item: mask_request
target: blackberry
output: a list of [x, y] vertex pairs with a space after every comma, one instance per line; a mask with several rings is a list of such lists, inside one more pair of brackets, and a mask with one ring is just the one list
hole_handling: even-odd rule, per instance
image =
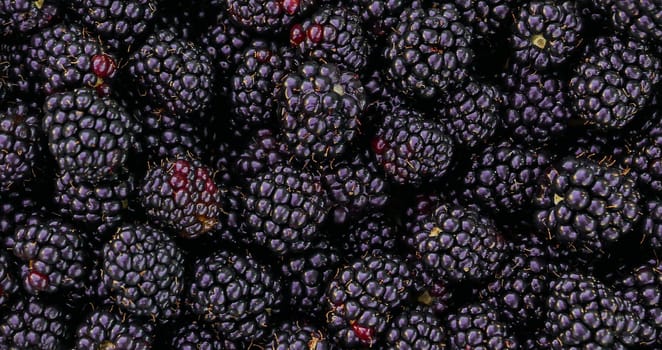
[[104, 44], [76, 24], [58, 24], [46, 28], [31, 37], [26, 59], [27, 66], [42, 88], [42, 93], [49, 95], [54, 93], [83, 87], [96, 89], [100, 94], [107, 94], [110, 88], [109, 84], [116, 76], [118, 63], [115, 57], [106, 52]]
[[198, 160], [190, 158], [181, 157], [163, 160], [160, 165], [153, 165], [148, 171], [141, 186], [140, 193], [141, 203], [150, 218], [164, 228], [172, 231], [185, 238], [195, 238], [212, 230], [217, 223], [220, 214], [221, 194], [214, 180], [212, 171]]
[[640, 229], [648, 245], [655, 250], [662, 250], [662, 202], [658, 199], [651, 199], [642, 204], [642, 208], [643, 210]]
[[276, 166], [280, 163], [284, 163], [289, 157], [289, 152], [284, 142], [280, 140], [277, 134], [270, 129], [265, 128], [256, 130], [248, 144], [240, 154], [237, 159], [235, 169], [239, 178], [250, 180]]
[[514, 51], [514, 58], [522, 64], [526, 65], [530, 64], [537, 70], [547, 70], [565, 63], [580, 46], [583, 40], [583, 19], [574, 1], [566, 1], [558, 2], [546, 0], [530, 2], [521, 7], [512, 33], [509, 39]]
[[295, 19], [317, 6], [318, 0], [226, 0], [227, 10], [233, 21], [240, 25], [245, 29], [261, 34], [276, 34], [286, 30]]
[[388, 76], [397, 84], [403, 94], [413, 97], [417, 96], [429, 99], [437, 97], [446, 89], [457, 85], [469, 76], [469, 69], [474, 55], [470, 45], [472, 38], [471, 29], [462, 24], [459, 12], [453, 4], [444, 4], [436, 8], [426, 9], [415, 7], [406, 8], [400, 15], [399, 21], [388, 38], [388, 42], [383, 54], [386, 60]]
[[585, 49], [579, 63], [574, 69], [569, 82], [569, 95], [571, 99], [571, 103], [578, 116], [588, 123], [600, 129], [621, 129], [631, 121], [651, 100], [655, 90], [655, 86], [660, 80], [660, 59], [645, 46], [631, 39], [623, 39], [612, 35], [596, 37]]
[[28, 293], [36, 295], [43, 293], [54, 293], [73, 288], [80, 288], [87, 274], [86, 257], [86, 241], [79, 231], [72, 226], [57, 219], [38, 219], [27, 223], [17, 228], [13, 237], [12, 248], [13, 253], [19, 260], [19, 268], [24, 289]]
[[100, 309], [90, 313], [85, 317], [76, 330], [75, 335], [75, 349], [80, 350], [105, 349], [111, 349], [116, 348], [130, 350], [146, 350], [152, 348], [153, 338], [153, 326], [148, 323], [143, 322], [130, 318], [126, 319], [117, 313], [110, 310]]
[[177, 327], [168, 345], [173, 349], [188, 350], [236, 350], [240, 348], [238, 344], [222, 339], [212, 327], [203, 323], [195, 321], [184, 323], [179, 327]]
[[145, 224], [124, 224], [103, 247], [103, 277], [104, 283], [110, 291], [111, 299], [122, 310], [139, 317], [150, 317], [157, 321], [162, 321], [176, 317], [180, 312], [180, 298], [184, 285], [184, 263], [182, 253], [170, 236]]
[[440, 350], [445, 348], [446, 340], [445, 332], [442, 321], [438, 318], [428, 309], [417, 309], [405, 310], [392, 320], [386, 332], [384, 349], [392, 350], [399, 349], [421, 349]]
[[25, 35], [46, 27], [52, 23], [60, 15], [60, 4], [56, 1], [11, 0], [13, 1], [4, 1], [0, 2], [0, 23], [2, 23], [0, 30], [0, 37], [4, 37]]
[[326, 336], [323, 330], [319, 328], [301, 321], [285, 321], [272, 331], [271, 340], [266, 346], [266, 348], [276, 350], [302, 349], [317, 350], [330, 350], [335, 349], [334, 345]]
[[464, 22], [471, 26], [475, 36], [479, 39], [490, 39], [500, 34], [503, 30], [508, 28], [516, 2], [512, 0], [454, 0], [453, 2], [462, 16]]
[[345, 256], [350, 258], [355, 258], [364, 254], [381, 254], [396, 253], [399, 249], [400, 232], [396, 229], [395, 224], [391, 218], [382, 212], [375, 212], [364, 216], [354, 223], [350, 225], [345, 234], [338, 237]]
[[21, 186], [33, 179], [41, 151], [41, 136], [40, 121], [36, 111], [20, 100], [9, 104], [4, 108], [0, 109], [0, 191], [5, 192]]
[[610, 144], [611, 147], [620, 147], [624, 149], [618, 154], [613, 155], [614, 159], [619, 161], [620, 166], [628, 170], [630, 175], [637, 179], [637, 183], [642, 190], [651, 190], [657, 194], [662, 193], [662, 170], [659, 163], [662, 162], [662, 134], [659, 129], [654, 129], [650, 134], [642, 133], [635, 131], [633, 136], [626, 139], [623, 145], [619, 145], [615, 146]]
[[131, 116], [114, 100], [108, 97], [99, 96], [95, 91], [89, 88], [80, 88], [72, 91], [53, 94], [46, 99], [44, 106], [44, 117], [42, 121], [42, 126], [48, 137], [48, 146], [50, 151], [55, 158], [60, 171], [67, 172], [93, 182], [111, 178], [125, 167], [130, 151], [136, 147], [135, 134], [137, 130], [136, 125]]
[[607, 166], [588, 159], [578, 159], [567, 157], [549, 167], [540, 178], [532, 202], [535, 207], [534, 222], [540, 230], [563, 244], [572, 246], [584, 254], [594, 256], [599, 255], [609, 246], [631, 233], [640, 217], [640, 194], [635, 187], [634, 181], [619, 169]]
[[636, 40], [659, 43], [662, 39], [662, 9], [656, 1], [640, 1], [626, 0], [624, 1], [604, 1], [598, 2], [601, 8], [605, 10], [606, 16], [612, 25], [618, 30]]
[[443, 280], [457, 283], [465, 281], [484, 281], [496, 273], [507, 257], [509, 247], [497, 230], [493, 221], [472, 208], [458, 206], [450, 204], [441, 204], [426, 218], [413, 226], [406, 239], [408, 246], [413, 250], [425, 269], [434, 276]]
[[311, 173], [284, 164], [275, 166], [270, 172], [266, 172], [259, 175], [248, 184], [248, 192], [243, 200], [245, 209], [244, 214], [248, 232], [252, 235], [251, 239], [259, 245], [263, 246], [280, 255], [290, 252], [304, 251], [317, 241], [320, 235], [319, 228], [326, 218], [328, 210], [328, 200], [319, 179]]
[[19, 288], [19, 284], [17, 279], [14, 275], [16, 268], [13, 261], [8, 252], [3, 249], [5, 248], [0, 248], [0, 310], [4, 310], [4, 309], [18, 292]]
[[66, 347], [69, 335], [68, 324], [71, 316], [64, 312], [59, 306], [44, 302], [33, 296], [30, 296], [17, 300], [12, 304], [9, 310], [0, 317], [0, 343], [4, 349], [47, 350], [59, 350]]
[[29, 44], [24, 42], [10, 43], [4, 44], [0, 44], [0, 98], [4, 101], [8, 101], [13, 97], [22, 97], [26, 98], [31, 95], [38, 96], [40, 87], [38, 83], [31, 78], [26, 61], [27, 53], [29, 49]]
[[446, 329], [448, 333], [449, 343], [450, 347], [456, 349], [519, 349], [519, 344], [516, 338], [512, 335], [504, 322], [499, 319], [497, 311], [485, 303], [473, 303], [461, 307], [455, 312], [446, 317]]
[[32, 213], [33, 213], [41, 206], [40, 199], [41, 197], [37, 195], [38, 191], [35, 189], [27, 188], [20, 191], [14, 191], [4, 194], [0, 192], [0, 237], [13, 236], [16, 227], [24, 223]]
[[285, 76], [279, 97], [280, 107], [279, 113], [281, 129], [285, 140], [294, 155], [301, 161], [311, 159], [315, 162], [328, 162], [346, 153], [352, 142], [356, 140], [360, 131], [360, 121], [366, 106], [366, 96], [360, 80], [356, 74], [344, 70], [333, 64], [321, 64], [310, 61], [301, 64], [296, 71]]
[[360, 348], [381, 343], [388, 326], [388, 319], [397, 314], [400, 307], [404, 306], [410, 295], [410, 289], [412, 282], [410, 270], [402, 259], [395, 255], [369, 255], [354, 260], [344, 267], [338, 270], [337, 274], [329, 284], [326, 292], [328, 309], [327, 318], [327, 325], [330, 335], [337, 345], [347, 348]]
[[360, 16], [366, 29], [366, 35], [373, 37], [373, 39], [381, 38], [385, 36], [397, 21], [398, 16], [409, 2], [402, 0], [346, 0], [345, 3]]
[[159, 6], [158, 1], [154, 0], [105, 1], [95, 0], [75, 0], [68, 3], [72, 10], [78, 14], [83, 24], [97, 33], [105, 40], [105, 42], [116, 49], [128, 48], [137, 41], [143, 33], [149, 32], [151, 22], [155, 15]]
[[440, 180], [450, 168], [454, 152], [454, 144], [444, 131], [444, 127], [439, 123], [432, 121], [425, 120], [420, 113], [406, 107], [396, 109], [392, 115], [387, 115], [372, 139], [371, 144], [372, 151], [376, 160], [391, 181], [398, 184], [419, 186], [423, 184]]
[[415, 292], [415, 305], [420, 305], [421, 307], [430, 309], [436, 315], [444, 315], [455, 304], [457, 296], [464, 292], [462, 289], [458, 289], [453, 284], [438, 278], [434, 272], [429, 272], [422, 262], [416, 258], [415, 254], [407, 253], [407, 260], [414, 276], [413, 283], [413, 288]]
[[138, 86], [141, 94], [160, 106], [164, 106], [169, 112], [177, 114], [188, 114], [200, 111], [209, 107], [214, 87], [214, 72], [211, 58], [197, 45], [180, 38], [171, 30], [161, 29], [149, 35], [142, 46], [133, 54], [128, 65], [128, 72]]
[[271, 324], [271, 315], [277, 312], [282, 300], [280, 281], [273, 276], [271, 272], [252, 257], [248, 252], [237, 253], [221, 250], [210, 256], [197, 260], [194, 265], [193, 272], [193, 279], [189, 287], [188, 302], [193, 313], [212, 325], [224, 338], [233, 341], [242, 341], [248, 343], [261, 339], [266, 333]]
[[153, 161], [173, 157], [181, 157], [189, 154], [199, 158], [204, 156], [203, 142], [200, 136], [200, 132], [202, 128], [196, 120], [194, 116], [187, 116], [174, 114], [163, 108], [155, 107], [145, 104], [140, 112], [143, 132], [141, 133], [145, 150]]
[[625, 349], [649, 340], [641, 336], [649, 337], [645, 331], [649, 328], [636, 314], [631, 303], [619, 296], [611, 289], [591, 276], [573, 273], [565, 273], [550, 283], [551, 293], [547, 299], [547, 308], [545, 326], [545, 330], [550, 336], [552, 349], [576, 349], [599, 348]]
[[571, 114], [570, 100], [568, 93], [566, 80], [560, 77], [558, 73], [553, 71], [545, 72], [540, 72], [526, 65], [512, 64], [504, 75], [504, 84], [506, 88], [505, 111], [502, 121], [506, 128], [518, 139], [530, 144], [539, 145], [549, 144], [566, 131]]
[[364, 32], [360, 15], [347, 8], [328, 5], [324, 5], [302, 23], [293, 25], [290, 30], [290, 43], [301, 56], [315, 60], [337, 64], [341, 68], [357, 73], [366, 67], [371, 49], [368, 39]]

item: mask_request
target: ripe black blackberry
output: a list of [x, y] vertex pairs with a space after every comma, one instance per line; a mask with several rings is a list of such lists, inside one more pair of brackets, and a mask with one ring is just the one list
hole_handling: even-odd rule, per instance
[[188, 114], [200, 111], [209, 107], [214, 87], [214, 71], [211, 58], [197, 45], [178, 37], [173, 31], [166, 29], [161, 29], [149, 35], [142, 46], [138, 48], [131, 58], [128, 65], [127, 70], [131, 78], [138, 86], [141, 96], [145, 96], [157, 105], [166, 107], [169, 112], [177, 114]]
[[0, 318], [0, 343], [3, 349], [50, 350], [60, 350], [68, 346], [70, 315], [57, 305], [45, 302], [34, 296], [29, 296], [15, 301], [7, 311]]
[[0, 37], [7, 37], [25, 35], [48, 26], [58, 18], [60, 11], [60, 5], [57, 1], [47, 0], [38, 1], [28, 0], [13, 0], [11, 1], [4, 1], [0, 3], [0, 22], [2, 25], [0, 28]]
[[392, 320], [385, 334], [385, 345], [384, 349], [390, 350], [403, 349], [421, 349], [440, 350], [445, 348], [446, 338], [442, 320], [438, 318], [431, 310], [424, 308], [406, 309]]
[[87, 314], [75, 330], [75, 345], [74, 349], [79, 350], [104, 349], [147, 350], [152, 348], [152, 344], [154, 340], [154, 327], [150, 323], [132, 318], [125, 318], [115, 311], [103, 309], [98, 309]]
[[[659, 166], [662, 161], [662, 128], [656, 127], [647, 132], [643, 130], [636, 131], [636, 126], [633, 134], [626, 138], [623, 145], [617, 145], [624, 149], [618, 154], [614, 154], [613, 156], [620, 166], [628, 170], [631, 175], [636, 179], [638, 185], [642, 191], [650, 190], [658, 194], [662, 194], [662, 168]], [[650, 117], [645, 114], [641, 117]], [[614, 147], [614, 145], [609, 146]]]
[[634, 310], [632, 304], [618, 295], [611, 289], [591, 276], [573, 273], [564, 273], [550, 283], [551, 293], [547, 299], [547, 308], [545, 326], [545, 330], [550, 336], [552, 349], [590, 349], [594, 348], [625, 349], [650, 341], [650, 326], [643, 321]]
[[251, 240], [258, 245], [266, 247], [275, 253], [281, 255], [290, 252], [299, 252], [307, 249], [318, 240], [321, 234], [319, 230], [326, 217], [329, 210], [328, 200], [319, 178], [311, 173], [283, 164], [275, 167], [269, 171], [259, 175], [248, 184], [248, 192], [243, 199], [245, 208], [244, 215], [248, 232], [252, 235]]
[[640, 229], [647, 245], [655, 250], [662, 250], [662, 200], [655, 198], [642, 203], [642, 216], [640, 224]]
[[168, 345], [173, 349], [186, 350], [236, 350], [240, 349], [239, 344], [226, 340], [219, 336], [213, 328], [206, 324], [196, 321], [191, 321], [184, 319], [180, 326], [175, 328], [174, 333], [168, 334], [171, 337]]
[[42, 126], [48, 137], [48, 146], [50, 151], [55, 158], [60, 171], [67, 172], [93, 182], [112, 178], [125, 167], [130, 151], [136, 147], [135, 135], [137, 130], [131, 115], [112, 98], [99, 96], [94, 90], [87, 88], [80, 88], [72, 91], [53, 94], [46, 99], [44, 106], [44, 117], [42, 121]]
[[251, 139], [237, 158], [234, 170], [238, 175], [238, 178], [248, 180], [253, 179], [260, 174], [268, 171], [280, 163], [284, 163], [289, 157], [289, 152], [286, 145], [273, 130], [265, 128], [256, 130]]
[[565, 63], [579, 48], [583, 40], [583, 19], [574, 1], [564, 1], [558, 2], [547, 0], [529, 2], [520, 7], [513, 32], [509, 39], [514, 51], [513, 57], [523, 65], [530, 65], [539, 70], [548, 70]]
[[357, 139], [360, 132], [360, 121], [367, 103], [365, 93], [359, 77], [354, 73], [344, 70], [333, 64], [325, 64], [309, 61], [300, 65], [297, 71], [285, 76], [279, 95], [280, 110], [278, 112], [280, 124], [284, 139], [293, 154], [301, 161], [329, 162], [347, 152], [353, 141]]
[[28, 104], [20, 100], [8, 102], [4, 108], [0, 108], [0, 193], [16, 189], [33, 179], [41, 151], [41, 131], [38, 113]]
[[335, 349], [334, 343], [327, 338], [324, 330], [318, 327], [311, 325], [304, 321], [298, 320], [294, 321], [285, 321], [273, 330], [270, 339], [265, 348], [274, 350], [297, 349], [322, 350], [330, 350]]
[[471, 26], [476, 37], [481, 40], [493, 38], [501, 33], [505, 29], [510, 25], [512, 18], [512, 13], [516, 4], [515, 0], [454, 0], [453, 2], [462, 16], [464, 22]]
[[601, 129], [621, 129], [646, 107], [653, 97], [656, 85], [660, 80], [660, 59], [646, 46], [627, 38], [622, 39], [615, 35], [599, 36], [587, 45], [578, 64], [574, 69], [569, 84], [569, 94], [575, 113], [589, 124]]
[[103, 247], [103, 275], [104, 283], [110, 291], [111, 299], [122, 310], [138, 317], [149, 317], [159, 322], [174, 318], [180, 314], [180, 299], [184, 285], [184, 265], [183, 254], [170, 236], [156, 229], [145, 224], [124, 224]]
[[340, 68], [354, 72], [360, 72], [367, 65], [371, 47], [363, 28], [363, 23], [359, 14], [348, 8], [328, 4], [323, 6], [299, 24], [293, 25], [290, 29], [290, 44], [295, 47], [298, 53], [304, 57], [326, 63], [336, 63]]
[[78, 14], [83, 24], [97, 33], [104, 39], [106, 43], [117, 49], [130, 48], [143, 33], [149, 33], [152, 20], [159, 7], [158, 1], [154, 0], [105, 1], [93, 0], [74, 0], [69, 3], [69, 7]]
[[444, 128], [440, 123], [424, 119], [422, 114], [408, 107], [398, 106], [390, 115], [386, 115], [371, 141], [371, 148], [376, 160], [391, 181], [397, 184], [419, 186], [423, 184], [440, 180], [450, 169], [454, 153], [454, 145], [450, 137], [445, 133]]
[[441, 204], [426, 218], [413, 226], [407, 234], [406, 240], [409, 247], [415, 252], [416, 258], [420, 260], [425, 270], [440, 280], [457, 283], [468, 281], [485, 281], [495, 274], [508, 257], [509, 247], [490, 218], [469, 207], [463, 207], [451, 204]]
[[68, 24], [62, 23], [45, 28], [31, 37], [26, 59], [27, 65], [31, 73], [41, 86], [41, 92], [47, 95], [72, 89], [83, 88], [93, 88], [101, 94], [107, 94], [110, 88], [110, 84], [116, 75], [118, 65], [115, 57], [106, 52], [105, 45], [77, 24]]
[[446, 329], [448, 336], [450, 347], [456, 349], [481, 349], [492, 350], [518, 349], [519, 345], [518, 341], [509, 330], [506, 323], [500, 320], [497, 311], [487, 304], [483, 303], [473, 303], [461, 307], [456, 311], [447, 316], [446, 321]]
[[599, 256], [608, 247], [631, 233], [641, 216], [640, 195], [633, 180], [622, 170], [599, 163], [589, 159], [577, 159], [573, 157], [567, 157], [549, 167], [540, 178], [532, 202], [535, 207], [534, 222], [542, 233], [589, 256]]
[[184, 238], [195, 238], [212, 230], [218, 222], [218, 218], [220, 214], [221, 194], [214, 180], [213, 172], [198, 160], [190, 157], [178, 157], [162, 160], [160, 164], [154, 164], [148, 171], [143, 181], [139, 194], [142, 206], [153, 221], [165, 229], [169, 230]]
[[333, 340], [340, 346], [344, 348], [361, 348], [381, 343], [388, 325], [388, 320], [398, 314], [400, 308], [405, 305], [410, 295], [410, 289], [412, 282], [410, 270], [404, 260], [395, 255], [369, 255], [355, 259], [347, 265], [339, 270], [334, 278], [329, 284], [326, 294], [328, 310], [327, 317], [327, 327]]
[[295, 19], [300, 16], [315, 8], [320, 0], [226, 0], [227, 10], [233, 21], [247, 30], [261, 34], [276, 34], [286, 30]]
[[662, 9], [656, 1], [639, 1], [629, 0], [619, 1], [607, 0], [597, 2], [599, 8], [605, 11], [605, 16], [616, 29], [625, 34], [637, 40], [655, 43], [662, 41]]
[[474, 55], [470, 45], [472, 39], [471, 30], [463, 24], [459, 13], [454, 5], [447, 3], [435, 8], [425, 9], [418, 7], [406, 8], [400, 15], [399, 21], [389, 36], [384, 55], [386, 59], [388, 76], [398, 85], [401, 93], [411, 97], [434, 98], [440, 96], [446, 89], [457, 85], [469, 76], [469, 69]]
[[19, 284], [16, 276], [15, 275], [16, 267], [13, 259], [8, 251], [4, 250], [4, 248], [0, 248], [0, 310], [4, 310], [9, 303], [18, 292], [19, 290]]
[[282, 299], [280, 281], [263, 265], [256, 261], [249, 252], [236, 253], [224, 250], [220, 250], [210, 256], [199, 259], [194, 263], [191, 283], [189, 287], [188, 303], [193, 313], [212, 325], [219, 334], [230, 341], [241, 341], [247, 343], [260, 340], [266, 335], [271, 324], [271, 315], [278, 312]]
[[397, 253], [400, 249], [400, 233], [396, 227], [394, 220], [382, 212], [373, 212], [375, 213], [366, 214], [348, 227], [346, 232], [341, 233], [337, 239], [343, 251], [343, 255], [349, 259], [353, 259], [365, 254], [378, 254]]

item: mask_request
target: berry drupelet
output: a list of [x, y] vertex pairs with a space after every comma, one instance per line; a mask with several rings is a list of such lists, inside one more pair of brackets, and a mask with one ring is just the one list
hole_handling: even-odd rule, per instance
[[0, 318], [0, 345], [1, 349], [44, 350], [60, 350], [67, 347], [69, 332], [70, 315], [58, 306], [41, 300], [33, 296], [29, 296], [15, 301], [7, 311]]
[[630, 0], [610, 1], [597, 1], [598, 6], [605, 11], [605, 16], [616, 29], [632, 38], [640, 41], [658, 43], [662, 41], [662, 9], [656, 1], [640, 1]]
[[452, 349], [492, 349], [496, 350], [519, 349], [519, 344], [517, 340], [507, 327], [507, 324], [499, 319], [497, 310], [484, 303], [474, 303], [461, 307], [456, 311], [447, 316], [446, 321], [446, 330], [448, 334], [448, 343]]
[[103, 309], [99, 309], [90, 313], [85, 317], [76, 330], [75, 335], [75, 350], [109, 349], [142, 350], [147, 350], [152, 348], [154, 326], [146, 322], [124, 317], [115, 311]]
[[430, 309], [422, 308], [405, 310], [392, 320], [385, 334], [385, 349], [389, 350], [404, 349], [418, 349], [441, 350], [445, 348], [446, 342], [446, 336], [442, 320], [437, 317]]
[[375, 212], [370, 214], [367, 214], [353, 223], [342, 233], [337, 238], [341, 247], [345, 257], [352, 258], [356, 258], [365, 254], [377, 254], [398, 253], [401, 235], [395, 224], [394, 220], [382, 212]]

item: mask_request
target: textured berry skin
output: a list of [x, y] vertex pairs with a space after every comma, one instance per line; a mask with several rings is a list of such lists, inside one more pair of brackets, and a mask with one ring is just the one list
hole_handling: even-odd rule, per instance
[[140, 321], [130, 319], [125, 319], [117, 313], [109, 310], [99, 309], [88, 314], [76, 330], [75, 350], [89, 350], [110, 348], [130, 350], [147, 350], [152, 348], [153, 338], [153, 327], [147, 323]]
[[616, 36], [599, 36], [587, 45], [579, 64], [575, 67], [569, 83], [569, 92], [572, 106], [579, 117], [598, 128], [605, 129], [621, 129], [633, 119], [649, 102], [653, 96], [655, 90], [654, 86], [660, 81], [660, 59], [644, 46], [631, 39], [621, 39]]
[[647, 244], [652, 248], [656, 250], [662, 250], [662, 202], [658, 199], [651, 199], [642, 204], [643, 210], [643, 215], [641, 221], [641, 231], [646, 240]]
[[316, 6], [319, 0], [226, 0], [227, 10], [230, 15], [232, 20], [247, 30], [262, 34], [269, 34], [278, 33], [286, 30], [296, 17], [300, 16]]
[[120, 309], [133, 315], [141, 317], [150, 317], [155, 320], [160, 321], [174, 318], [180, 313], [180, 299], [184, 286], [184, 263], [182, 253], [170, 236], [147, 225], [124, 224], [103, 248], [103, 280], [110, 292], [111, 298]]
[[322, 62], [336, 63], [340, 68], [355, 72], [359, 72], [367, 65], [371, 47], [364, 32], [360, 16], [349, 8], [325, 5], [300, 24], [294, 24], [290, 29], [290, 43], [301, 56]]
[[0, 311], [10, 304], [8, 303], [19, 290], [19, 284], [17, 279], [14, 274], [16, 270], [13, 259], [8, 252], [3, 249], [0, 249]]
[[111, 178], [124, 167], [127, 160], [129, 151], [135, 147], [135, 137], [136, 125], [127, 111], [111, 98], [99, 96], [94, 90], [87, 88], [82, 88], [71, 91], [53, 94], [46, 99], [44, 106], [44, 117], [42, 121], [42, 126], [48, 138], [48, 146], [51, 153], [55, 158], [60, 171], [67, 172], [93, 182]]
[[[597, 349], [601, 348], [620, 349], [629, 348], [647, 340], [640, 337], [648, 326], [642, 322], [630, 302], [616, 295], [613, 290], [589, 275], [584, 275], [573, 273], [565, 273], [550, 283], [551, 292], [547, 299], [547, 308], [545, 328], [551, 339], [551, 349]], [[583, 315], [576, 318], [572, 315]]]
[[329, 311], [326, 316], [328, 328], [331, 336], [338, 345], [344, 348], [360, 348], [377, 344], [381, 341], [388, 326], [387, 320], [405, 304], [409, 296], [409, 289], [412, 283], [411, 276], [409, 269], [402, 259], [394, 255], [369, 255], [352, 261], [351, 263], [340, 269], [328, 286], [326, 294]]
[[50, 0], [41, 1], [23, 0], [4, 0], [0, 2], [0, 23], [2, 23], [2, 27], [0, 27], [0, 37], [24, 35], [28, 34], [45, 27], [52, 23], [58, 16], [60, 11], [58, 2]]
[[295, 156], [301, 161], [311, 159], [316, 162], [330, 161], [346, 152], [354, 140], [358, 137], [361, 118], [367, 103], [363, 86], [358, 76], [354, 73], [344, 70], [333, 64], [324, 64], [308, 61], [300, 65], [297, 71], [289, 74], [284, 79], [279, 98], [280, 103], [279, 120], [284, 139]]
[[539, 180], [533, 200], [535, 208], [534, 222], [541, 232], [567, 245], [571, 245], [588, 255], [594, 255], [632, 231], [640, 216], [640, 194], [635, 187], [634, 181], [619, 169], [600, 164], [592, 160], [567, 157], [548, 168]]
[[469, 24], [473, 29], [474, 35], [481, 39], [488, 39], [499, 33], [511, 23], [513, 9], [517, 2], [513, 0], [454, 0], [453, 2], [460, 13], [465, 23]]
[[606, 1], [598, 2], [606, 12], [607, 17], [618, 30], [631, 37], [640, 41], [658, 42], [662, 41], [662, 8], [659, 3], [653, 0], [642, 1], [626, 0], [621, 1]]
[[463, 306], [453, 313], [448, 316], [446, 320], [446, 329], [448, 333], [449, 343], [450, 347], [454, 349], [476, 349], [495, 350], [518, 349], [519, 345], [517, 340], [509, 331], [506, 324], [499, 319], [497, 311], [488, 305], [483, 303], [476, 303]]
[[405, 95], [414, 97], [431, 98], [439, 96], [444, 90], [457, 84], [468, 77], [469, 73], [468, 69], [473, 59], [473, 51], [470, 47], [471, 37], [471, 30], [461, 23], [459, 14], [455, 6], [451, 4], [444, 4], [437, 8], [425, 9], [414, 7], [405, 9], [400, 15], [399, 21], [389, 36], [384, 55], [387, 61], [387, 70], [389, 78], [393, 80]]
[[221, 250], [208, 257], [196, 261], [193, 268], [193, 279], [189, 287], [188, 302], [193, 313], [212, 325], [225, 338], [232, 341], [242, 341], [248, 343], [263, 337], [271, 324], [270, 315], [276, 312], [282, 300], [280, 283], [267, 268], [259, 263], [248, 253], [237, 253]]
[[408, 5], [408, 1], [400, 0], [345, 0], [344, 2], [362, 18], [366, 30], [366, 34], [375, 39], [383, 37], [389, 33], [390, 29], [398, 19], [398, 14], [402, 12], [404, 8]]
[[12, 190], [17, 188], [27, 181], [32, 179], [41, 152], [40, 141], [41, 134], [40, 121], [36, 111], [32, 110], [30, 106], [20, 101], [15, 104], [9, 104], [4, 108], [0, 110], [0, 192]]
[[481, 215], [478, 211], [468, 207], [462, 207], [451, 204], [441, 204], [428, 217], [412, 227], [406, 238], [408, 246], [413, 249], [427, 271], [437, 278], [447, 281], [457, 282], [486, 280], [496, 273], [507, 256], [508, 246], [496, 229], [491, 219]]
[[213, 81], [214, 71], [211, 59], [201, 48], [194, 44], [180, 38], [172, 31], [163, 29], [149, 35], [144, 43], [133, 55], [128, 66], [128, 72], [135, 80], [143, 94], [160, 106], [164, 106], [171, 112], [177, 114], [188, 114], [206, 109], [210, 103], [214, 88]]
[[85, 242], [81, 233], [72, 226], [57, 219], [42, 220], [38, 219], [17, 228], [13, 237], [12, 251], [20, 262], [21, 277], [23, 281], [23, 287], [26, 292], [35, 295], [43, 293], [54, 293], [73, 288], [79, 287], [87, 274]]
[[65, 348], [69, 336], [68, 329], [69, 316], [58, 306], [42, 302], [36, 297], [30, 296], [23, 299], [16, 300], [11, 306], [9, 310], [0, 317], [0, 348], [4, 350], [20, 349], [31, 350], [59, 350]]
[[579, 48], [583, 38], [583, 19], [574, 1], [564, 1], [560, 2], [550, 1], [534, 1], [526, 4], [520, 8], [514, 31], [509, 40], [513, 47], [515, 59], [524, 64], [530, 64], [538, 70], [547, 70], [564, 63]]
[[212, 230], [217, 223], [221, 208], [221, 194], [214, 180], [212, 171], [198, 160], [190, 158], [170, 158], [162, 161], [160, 165], [154, 165], [146, 174], [140, 190], [141, 203], [150, 218], [163, 227], [185, 238], [195, 238]]
[[336, 348], [332, 342], [328, 339], [322, 330], [317, 327], [298, 321], [286, 321], [280, 324], [280, 326], [272, 332], [270, 339], [271, 339], [266, 348], [274, 350], [307, 349], [310, 350], [332, 350]]
[[628, 169], [634, 178], [635, 177], [639, 186], [642, 190], [651, 190], [658, 194], [662, 193], [662, 130], [658, 128], [654, 128], [646, 136], [646, 133], [636, 132], [621, 147], [625, 148], [621, 154], [615, 155], [620, 161], [622, 167]]
[[423, 119], [422, 114], [406, 108], [399, 108], [391, 115], [387, 115], [372, 139], [371, 144], [372, 151], [377, 162], [392, 182], [403, 185], [419, 185], [440, 180], [449, 170], [454, 152], [454, 146], [450, 137], [446, 135], [441, 124]]
[[268, 171], [280, 163], [284, 163], [289, 157], [289, 152], [286, 145], [272, 129], [257, 129], [248, 144], [237, 158], [234, 170], [238, 174], [238, 178], [248, 180], [253, 179], [260, 174]]
[[185, 322], [187, 322], [183, 324], [175, 330], [169, 344], [172, 349], [187, 350], [237, 350], [241, 348], [238, 345], [230, 341], [222, 339], [213, 328], [206, 324], [197, 321]]
[[87, 27], [91, 28], [103, 38], [108, 44], [117, 49], [130, 47], [144, 33], [150, 29], [150, 23], [154, 16], [158, 7], [158, 1], [152, 0], [131, 0], [127, 1], [111, 0], [74, 0], [68, 4], [80, 17], [82, 21]]
[[4, 237], [13, 235], [16, 226], [23, 224], [29, 216], [36, 211], [37, 208], [40, 204], [37, 199], [36, 190], [29, 188], [22, 191], [14, 191], [4, 194], [0, 193], [0, 236]]
[[[46, 28], [31, 37], [26, 59], [30, 72], [35, 75], [42, 86], [43, 93], [47, 95], [71, 89], [84, 87], [95, 88], [102, 94], [107, 90], [109, 84], [115, 76], [117, 71], [117, 64], [115, 58], [107, 53], [102, 43], [76, 24], [57, 24]], [[104, 63], [101, 67], [98, 63]]]
[[326, 217], [329, 209], [328, 200], [319, 179], [311, 174], [286, 165], [278, 165], [269, 172], [261, 174], [249, 183], [248, 192], [244, 199], [244, 216], [246, 220], [247, 229], [252, 235], [252, 240], [259, 245], [263, 246], [280, 255], [290, 252], [305, 251], [320, 237], [319, 229]]
[[428, 309], [420, 309], [406, 310], [393, 319], [386, 332], [385, 341], [387, 350], [406, 349], [422, 349], [439, 350], [444, 349], [445, 339], [445, 331], [442, 325], [442, 321], [438, 318]]
[[365, 215], [349, 226], [346, 233], [339, 237], [344, 256], [351, 258], [355, 258], [365, 254], [384, 254], [397, 252], [400, 244], [400, 233], [396, 228], [392, 219], [381, 212], [376, 212]]
[[196, 123], [195, 116], [186, 116], [174, 114], [165, 110], [164, 108], [155, 108], [149, 105], [145, 105], [144, 109], [141, 113], [143, 145], [148, 154], [149, 158], [155, 161], [166, 158], [173, 157], [181, 157], [189, 154], [201, 158], [204, 154], [200, 131], [201, 127]]

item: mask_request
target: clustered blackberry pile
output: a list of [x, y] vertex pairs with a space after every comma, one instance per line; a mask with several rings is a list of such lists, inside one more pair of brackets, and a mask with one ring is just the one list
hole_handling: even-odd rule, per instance
[[529, 350], [662, 349], [662, 3], [657, 0], [421, 0], [37, 0], [0, 0], [0, 350], [290, 349], [295, 350], [374, 349]]

